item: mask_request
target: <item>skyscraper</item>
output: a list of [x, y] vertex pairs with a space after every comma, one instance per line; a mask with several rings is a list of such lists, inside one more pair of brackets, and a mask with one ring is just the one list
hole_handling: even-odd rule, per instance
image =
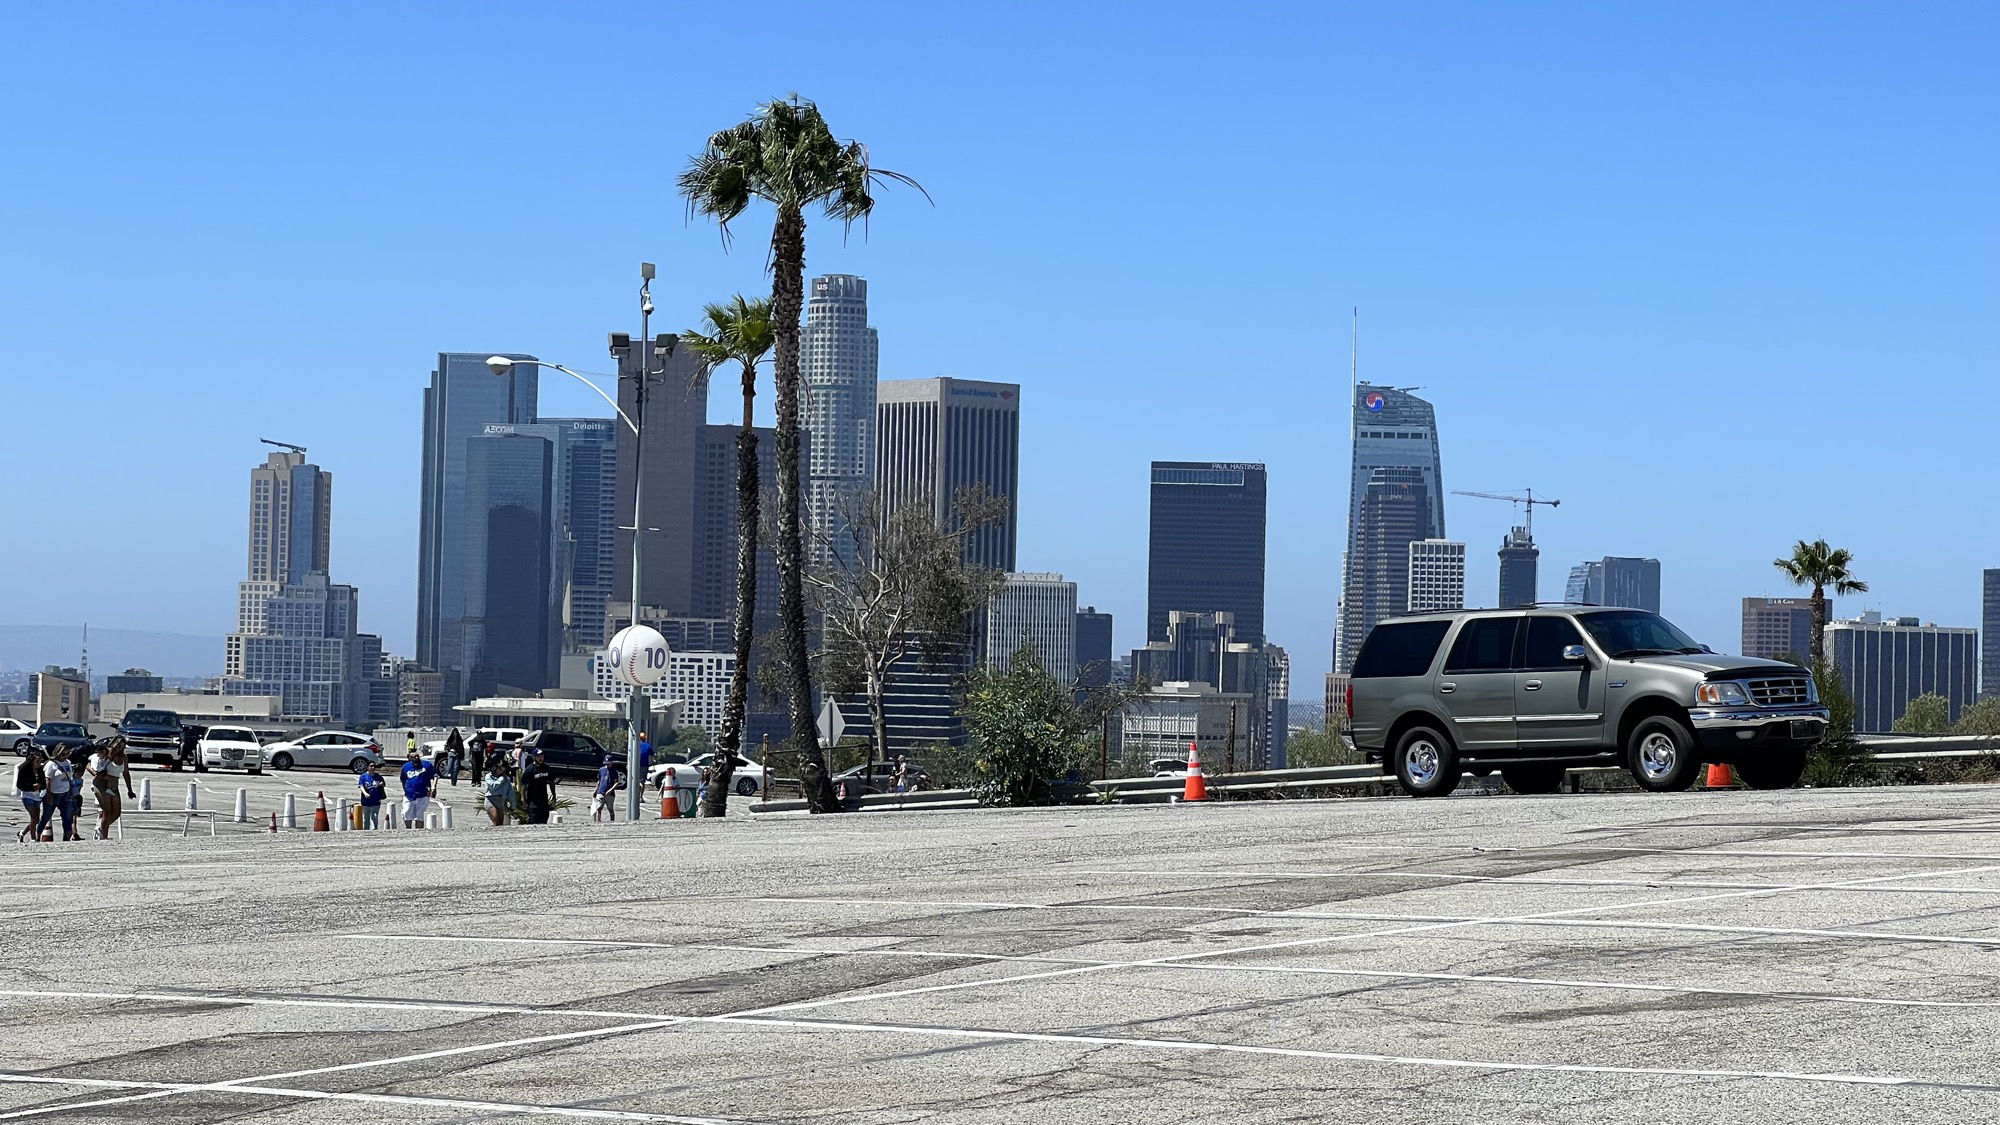
[[1463, 609], [1465, 601], [1465, 570], [1466, 546], [1463, 542], [1437, 539], [1414, 540], [1409, 544], [1407, 599], [1407, 611], [1413, 613]]
[[[706, 420], [708, 371], [690, 349], [678, 349], [670, 356], [653, 355], [654, 367], [645, 409], [644, 476], [642, 525], [648, 529], [643, 545], [641, 597], [645, 604], [675, 616], [690, 615], [694, 599], [695, 499], [700, 432]], [[636, 444], [631, 430], [621, 424], [616, 431], [617, 480], [614, 601], [630, 601], [632, 532], [626, 529], [632, 510]], [[636, 418], [634, 392], [643, 350], [636, 339], [619, 358], [619, 408]]]
[[1856, 709], [1855, 730], [1859, 733], [1888, 733], [1912, 699], [1927, 693], [1936, 693], [1948, 699], [1950, 720], [1956, 722], [1963, 708], [1976, 697], [1978, 630], [1923, 624], [1915, 616], [1886, 619], [1872, 611], [1852, 620], [1829, 622], [1825, 634], [1827, 658], [1837, 667]]
[[1077, 683], [1080, 688], [1088, 689], [1106, 686], [1111, 682], [1115, 669], [1113, 654], [1113, 615], [1096, 611], [1093, 606], [1085, 606], [1076, 613], [1074, 649], [1077, 667]]
[[800, 341], [800, 364], [805, 387], [801, 422], [807, 433], [807, 471], [803, 500], [804, 517], [810, 530], [807, 546], [808, 557], [823, 561], [830, 545], [840, 545], [845, 556], [851, 546], [844, 514], [870, 489], [875, 464], [876, 390], [879, 343], [876, 330], [868, 325], [868, 281], [853, 275], [833, 274], [811, 279]]
[[503, 694], [530, 694], [556, 683], [560, 645], [556, 546], [559, 450], [539, 426], [498, 426], [467, 441], [466, 474], [463, 615], [446, 637], [457, 637], [456, 653], [447, 643], [442, 673], [448, 692], [453, 684], [466, 699]]
[[1002, 571], [1013, 571], [1016, 555], [1020, 393], [1018, 385], [942, 378], [884, 381], [875, 386], [877, 418], [875, 484], [884, 513], [894, 513], [912, 505], [926, 509], [941, 523], [948, 523], [960, 490], [977, 485], [990, 496], [1008, 501], [1004, 518], [979, 529], [965, 541], [964, 557], [970, 562]]
[[1147, 641], [1167, 641], [1169, 614], [1177, 610], [1192, 614], [1228, 613], [1234, 619], [1236, 636], [1246, 643], [1261, 643], [1264, 638], [1267, 474], [1260, 463], [1155, 461], [1151, 464]]
[[[330, 556], [331, 474], [306, 461], [302, 448], [268, 454], [266, 463], [252, 469], [246, 578], [239, 585], [236, 632], [247, 634], [263, 632], [267, 600], [308, 573], [328, 571]], [[225, 675], [241, 674], [242, 668], [234, 662], [238, 649], [226, 649]]]
[[1988, 569], [1983, 572], [1982, 627], [1983, 631], [1981, 695], [2000, 697], [2000, 569]]
[[1499, 550], [1499, 593], [1498, 608], [1513, 608], [1534, 603], [1538, 600], [1538, 550], [1524, 527], [1514, 526], [1506, 536]]
[[1602, 560], [1602, 605], [1641, 609], [1655, 613], [1661, 610], [1661, 567], [1658, 559], [1608, 556]]
[[529, 423], [536, 421], [539, 367], [531, 357], [521, 356], [506, 375], [495, 376], [485, 363], [488, 352], [471, 353], [441, 353], [424, 396], [424, 428], [420, 510], [418, 603], [416, 644], [418, 663], [442, 673], [445, 707], [464, 703], [464, 630], [466, 583], [471, 568], [467, 553], [472, 540], [466, 493], [468, 444], [490, 424]]
[[1572, 567], [1569, 573], [1565, 590], [1565, 601], [1580, 604], [1601, 604], [1603, 589], [1603, 567], [1601, 562], [1585, 562]]
[[993, 598], [986, 616], [985, 662], [996, 668], [1008, 667], [1014, 654], [1025, 644], [1032, 647], [1047, 673], [1060, 683], [1070, 684], [1076, 676], [1075, 630], [1077, 618], [1076, 583], [1065, 581], [1059, 573], [1022, 572], [1006, 574], [1004, 586]]
[[568, 418], [547, 420], [547, 425], [559, 427], [564, 436], [558, 448], [562, 483], [556, 547], [563, 565], [556, 573], [562, 592], [562, 647], [567, 652], [590, 652], [601, 648], [607, 639], [603, 632], [606, 603], [616, 595], [616, 548], [618, 519], [616, 503], [616, 437], [623, 424], [613, 419]]
[[1409, 543], [1417, 540], [1445, 538], [1441, 460], [1433, 405], [1403, 390], [1363, 383], [1356, 387], [1352, 410], [1354, 436], [1349, 498], [1348, 535], [1336, 638], [1336, 669], [1346, 673], [1367, 632], [1381, 619], [1407, 609]]
[[[694, 511], [694, 594], [691, 617], [735, 619], [737, 597], [737, 541], [739, 507], [736, 486], [736, 440], [741, 426], [712, 424], [702, 426]], [[754, 632], [761, 636], [777, 626], [778, 579], [773, 546], [760, 535], [757, 557], [757, 577]], [[758, 427], [755, 432], [758, 437], [758, 485], [760, 493], [760, 513], [766, 520], [775, 509], [775, 429]]]
[[1810, 653], [1813, 621], [1810, 599], [1801, 598], [1777, 598], [1747, 597], [1742, 599], [1741, 654], [1749, 657], [1805, 661]]

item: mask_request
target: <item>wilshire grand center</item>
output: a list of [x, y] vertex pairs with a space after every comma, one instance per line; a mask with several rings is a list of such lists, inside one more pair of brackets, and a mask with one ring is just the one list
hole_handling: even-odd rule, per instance
[[1410, 543], [1445, 537], [1441, 465], [1433, 405], [1403, 390], [1360, 382], [1356, 387], [1353, 405], [1354, 432], [1348, 535], [1336, 636], [1335, 670], [1348, 673], [1360, 645], [1375, 623], [1408, 610]]

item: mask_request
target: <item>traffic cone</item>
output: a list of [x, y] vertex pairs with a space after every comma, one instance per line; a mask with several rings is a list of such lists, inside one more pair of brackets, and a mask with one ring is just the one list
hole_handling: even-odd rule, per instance
[[268, 831], [273, 834], [278, 833], [277, 814], [275, 811], [270, 814], [270, 819]]
[[673, 767], [669, 766], [666, 772], [666, 780], [662, 792], [661, 819], [679, 819], [681, 815], [679, 807], [679, 792], [677, 772]]
[[326, 832], [331, 830], [329, 815], [323, 791], [319, 791], [318, 796], [318, 804], [314, 814], [312, 832]]
[[1204, 776], [1198, 754], [1198, 744], [1191, 740], [1187, 765], [1187, 776], [1182, 800], [1186, 802], [1205, 801], [1207, 797]]
[[1728, 788], [1732, 786], [1733, 781], [1731, 768], [1727, 765], [1719, 763], [1710, 763], [1707, 769], [1706, 788]]

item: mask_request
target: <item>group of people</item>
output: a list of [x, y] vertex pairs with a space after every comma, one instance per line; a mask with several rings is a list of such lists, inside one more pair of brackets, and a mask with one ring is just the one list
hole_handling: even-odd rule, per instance
[[[412, 739], [397, 777], [403, 791], [402, 828], [424, 829], [440, 778], [456, 786], [460, 763], [469, 758], [472, 763], [472, 784], [480, 790], [481, 802], [492, 825], [501, 827], [514, 812], [518, 795], [521, 816], [527, 824], [547, 824], [555, 802], [556, 776], [540, 755], [517, 739], [510, 748], [477, 739], [467, 748], [454, 730], [437, 756], [446, 762], [442, 769], [437, 762], [425, 759]], [[388, 789], [388, 783], [371, 763], [360, 775], [362, 829], [379, 829], [382, 808]]]
[[79, 831], [84, 791], [88, 788], [97, 806], [96, 839], [106, 839], [122, 814], [121, 785], [125, 794], [136, 799], [123, 738], [115, 736], [103, 742], [92, 744], [81, 765], [75, 759], [79, 756], [67, 745], [57, 745], [45, 755], [39, 747], [29, 746], [16, 770], [14, 783], [28, 821], [16, 838], [23, 843], [55, 840], [52, 827], [60, 820], [62, 841], [84, 840]]

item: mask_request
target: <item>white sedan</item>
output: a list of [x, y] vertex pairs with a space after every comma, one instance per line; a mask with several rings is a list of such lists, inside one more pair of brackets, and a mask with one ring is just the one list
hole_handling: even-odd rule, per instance
[[275, 770], [283, 771], [298, 766], [340, 768], [359, 774], [367, 763], [382, 766], [384, 759], [379, 745], [372, 736], [346, 731], [320, 731], [301, 738], [271, 744], [264, 748], [264, 757]]
[[242, 769], [253, 775], [261, 774], [264, 761], [264, 753], [253, 732], [246, 728], [210, 727], [198, 742], [197, 753], [200, 761], [207, 769]]
[[[714, 754], [702, 754], [687, 762], [657, 760], [648, 772], [647, 785], [663, 789], [668, 769], [672, 768], [676, 774], [676, 781], [683, 786], [699, 785], [703, 773], [713, 758]], [[762, 779], [762, 768], [756, 761], [740, 756], [736, 758], [731, 780], [731, 788], [736, 794], [747, 797], [757, 795]]]
[[25, 752], [36, 730], [35, 725], [11, 718], [0, 718], [0, 744], [11, 748], [19, 752]]

